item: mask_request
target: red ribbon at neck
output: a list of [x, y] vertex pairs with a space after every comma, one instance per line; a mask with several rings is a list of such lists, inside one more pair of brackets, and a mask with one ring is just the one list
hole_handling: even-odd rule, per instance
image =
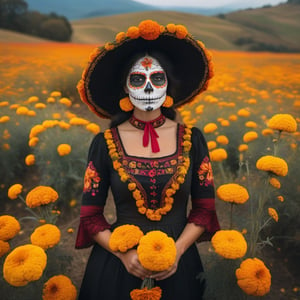
[[145, 125], [143, 139], [143, 146], [146, 147], [148, 146], [149, 142], [149, 137], [151, 138], [151, 142], [152, 152], [156, 153], [160, 151], [159, 145], [157, 139], [159, 137], [152, 124], [152, 122], [145, 122]]

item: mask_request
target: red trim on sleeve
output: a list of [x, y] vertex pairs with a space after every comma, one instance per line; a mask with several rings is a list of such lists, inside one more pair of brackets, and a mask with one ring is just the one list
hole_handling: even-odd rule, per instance
[[80, 213], [80, 222], [78, 230], [77, 235], [75, 246], [76, 249], [86, 248], [89, 247], [95, 243], [93, 236], [99, 232], [111, 227], [109, 223], [108, 223], [103, 215], [104, 207], [94, 206], [82, 206]]
[[192, 208], [188, 217], [188, 222], [193, 223], [199, 226], [203, 226], [205, 229], [204, 233], [199, 238], [198, 242], [202, 241], [206, 241], [210, 240], [214, 233], [220, 229], [220, 227], [216, 213], [215, 206], [215, 202], [214, 198], [205, 198], [201, 199], [192, 199]]

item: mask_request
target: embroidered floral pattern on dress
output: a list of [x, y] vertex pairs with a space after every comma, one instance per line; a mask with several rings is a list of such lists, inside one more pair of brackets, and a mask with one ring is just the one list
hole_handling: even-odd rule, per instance
[[85, 175], [84, 178], [84, 186], [83, 191], [84, 193], [89, 192], [91, 192], [92, 196], [95, 196], [98, 191], [98, 189], [101, 179], [92, 161], [90, 161], [86, 169]]
[[208, 186], [213, 184], [213, 178], [212, 167], [209, 159], [208, 156], [205, 156], [198, 170], [198, 174], [199, 180], [201, 186]]

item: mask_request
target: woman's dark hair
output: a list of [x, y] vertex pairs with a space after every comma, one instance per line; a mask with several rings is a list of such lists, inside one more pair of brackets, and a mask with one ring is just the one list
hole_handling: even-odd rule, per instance
[[[135, 55], [131, 56], [123, 66], [120, 66], [121, 72], [121, 79], [120, 84], [125, 88], [126, 84], [126, 80], [130, 69], [135, 62], [146, 55], [148, 55], [158, 60], [160, 64], [165, 71], [167, 76], [168, 82], [167, 94], [172, 97], [175, 93], [176, 95], [175, 90], [180, 87], [179, 81], [176, 78], [174, 73], [172, 69], [172, 63], [162, 52], [154, 51], [143, 51], [133, 54]], [[132, 110], [131, 112], [121, 112], [113, 116], [111, 120], [110, 127], [115, 127], [129, 119], [132, 114]], [[175, 121], [176, 115], [176, 111], [172, 108], [161, 107], [162, 114], [163, 114], [168, 118]], [[125, 89], [120, 96], [120, 100], [126, 96]]]

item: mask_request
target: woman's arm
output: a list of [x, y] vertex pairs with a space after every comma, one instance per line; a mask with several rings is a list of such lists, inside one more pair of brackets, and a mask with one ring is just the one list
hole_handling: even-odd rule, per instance
[[109, 240], [111, 235], [111, 231], [107, 229], [108, 230], [101, 231], [94, 235], [93, 238], [99, 245], [105, 249], [113, 254], [120, 259], [128, 272], [129, 273], [133, 275], [142, 279], [146, 277], [150, 277], [151, 273], [151, 272], [145, 269], [140, 263], [138, 259], [137, 253], [135, 249], [132, 249], [124, 253], [117, 251], [112, 251], [109, 246]]
[[167, 278], [174, 274], [177, 271], [178, 263], [181, 257], [184, 253], [192, 244], [196, 242], [204, 231], [204, 227], [196, 225], [193, 223], [188, 223], [185, 227], [183, 231], [175, 243], [176, 245], [177, 254], [175, 263], [167, 270], [154, 274], [152, 274], [152, 278], [156, 279], [157, 280], [162, 280]]

